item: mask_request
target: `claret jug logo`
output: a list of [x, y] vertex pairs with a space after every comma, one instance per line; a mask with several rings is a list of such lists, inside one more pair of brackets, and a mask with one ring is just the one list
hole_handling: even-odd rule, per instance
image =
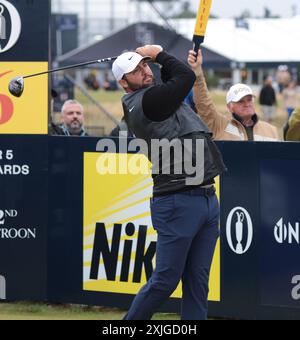
[[21, 19], [19, 14], [16, 8], [9, 2], [5, 0], [0, 0], [0, 54], [5, 52], [11, 49], [17, 42], [20, 36], [21, 32]]
[[226, 228], [226, 234], [228, 243], [232, 251], [238, 255], [242, 255], [246, 253], [249, 249], [252, 243], [253, 239], [253, 225], [252, 220], [247, 210], [241, 207], [237, 207], [232, 209], [227, 219]]

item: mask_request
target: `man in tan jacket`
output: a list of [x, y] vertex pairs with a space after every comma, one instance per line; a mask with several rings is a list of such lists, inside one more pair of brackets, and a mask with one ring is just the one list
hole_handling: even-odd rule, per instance
[[294, 111], [286, 125], [284, 129], [284, 139], [287, 141], [300, 141], [300, 107]]
[[231, 87], [226, 98], [228, 109], [233, 117], [227, 117], [217, 112], [216, 108], [209, 93], [206, 83], [202, 68], [203, 57], [200, 50], [197, 59], [195, 51], [189, 51], [188, 62], [195, 73], [196, 77], [196, 81], [194, 87], [194, 101], [198, 113], [214, 134], [214, 140], [250, 141], [278, 141], [279, 137], [276, 127], [260, 120], [255, 112], [254, 103], [254, 95], [250, 87], [243, 84], [237, 84]]

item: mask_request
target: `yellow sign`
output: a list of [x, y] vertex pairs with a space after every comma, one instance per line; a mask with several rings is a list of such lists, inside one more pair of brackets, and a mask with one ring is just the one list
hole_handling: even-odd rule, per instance
[[0, 134], [48, 134], [48, 76], [46, 75], [34, 78], [25, 79], [25, 88], [21, 97], [17, 98], [11, 95], [8, 90], [8, 85], [11, 79], [19, 76], [41, 72], [48, 70], [48, 62], [1, 62], [0, 67]]
[[[83, 256], [84, 260], [83, 269], [83, 290], [90, 291], [131, 294], [137, 294], [140, 289], [147, 281], [151, 275], [155, 264], [155, 249], [157, 237], [152, 225], [150, 210], [150, 201], [153, 183], [150, 172], [151, 165], [145, 156], [137, 155], [84, 153], [84, 233]], [[136, 161], [141, 169], [149, 168], [148, 174], [109, 174], [104, 174], [99, 168], [99, 164], [103, 164], [103, 158], [109, 163], [123, 164], [132, 164]], [[214, 301], [220, 301], [220, 245], [218, 241], [211, 272], [209, 300]], [[172, 296], [178, 298], [182, 297], [181, 284]]]
[[195, 29], [194, 35], [195, 34], [196, 36], [200, 36], [204, 37], [205, 35], [206, 30], [210, 14], [211, 4], [212, 6], [212, 0], [201, 0], [200, 2]]

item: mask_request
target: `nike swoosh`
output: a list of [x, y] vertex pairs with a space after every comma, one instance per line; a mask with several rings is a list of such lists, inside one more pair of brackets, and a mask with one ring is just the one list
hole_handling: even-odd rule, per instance
[[132, 55], [128, 60], [131, 61], [133, 57]]
[[134, 110], [135, 106], [130, 109], [129, 110], [130, 113]]

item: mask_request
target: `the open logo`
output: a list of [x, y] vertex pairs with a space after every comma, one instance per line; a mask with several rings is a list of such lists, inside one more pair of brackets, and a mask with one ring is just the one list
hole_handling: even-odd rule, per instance
[[249, 249], [252, 243], [253, 239], [253, 225], [252, 220], [247, 210], [241, 207], [237, 207], [232, 209], [227, 219], [226, 228], [226, 233], [228, 244], [233, 252], [239, 255], [245, 254]]
[[5, 52], [11, 49], [17, 42], [20, 36], [21, 32], [21, 19], [19, 14], [16, 8], [9, 2], [5, 0], [0, 0], [0, 54]]

